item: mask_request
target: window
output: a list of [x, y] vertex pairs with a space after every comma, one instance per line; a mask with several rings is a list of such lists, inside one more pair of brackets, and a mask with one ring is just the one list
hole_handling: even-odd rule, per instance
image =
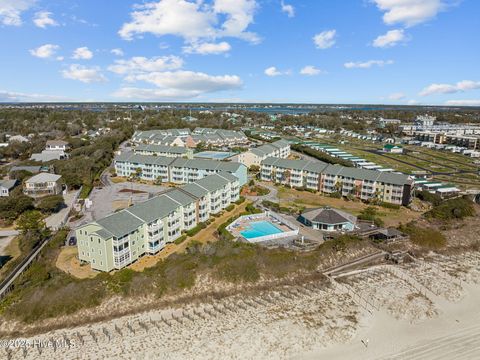
[[97, 263], [96, 262], [95, 259], [92, 260], [93, 264]]
[[101, 241], [99, 237], [98, 241], [99, 245]]

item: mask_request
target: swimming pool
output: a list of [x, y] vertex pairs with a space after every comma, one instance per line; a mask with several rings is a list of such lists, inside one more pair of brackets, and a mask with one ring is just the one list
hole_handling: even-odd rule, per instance
[[210, 151], [202, 151], [204, 152], [195, 153], [194, 156], [196, 158], [212, 159], [219, 160], [223, 160], [233, 156], [236, 153], [230, 152]]
[[246, 229], [239, 233], [246, 239], [252, 239], [269, 235], [280, 233], [284, 232], [269, 221], [258, 221], [256, 222], [252, 222], [248, 225]]

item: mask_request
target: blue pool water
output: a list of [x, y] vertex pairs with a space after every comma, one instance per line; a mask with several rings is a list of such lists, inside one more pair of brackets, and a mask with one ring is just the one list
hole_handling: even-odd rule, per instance
[[251, 239], [269, 235], [280, 233], [284, 232], [269, 221], [256, 221], [258, 222], [253, 222], [249, 224], [246, 230], [240, 232], [242, 236], [247, 239]]

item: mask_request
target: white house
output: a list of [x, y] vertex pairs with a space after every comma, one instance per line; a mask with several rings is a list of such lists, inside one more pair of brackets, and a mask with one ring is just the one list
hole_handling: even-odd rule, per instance
[[15, 180], [6, 180], [0, 181], [0, 197], [7, 197], [10, 195], [10, 191], [18, 184], [18, 181], [14, 179]]

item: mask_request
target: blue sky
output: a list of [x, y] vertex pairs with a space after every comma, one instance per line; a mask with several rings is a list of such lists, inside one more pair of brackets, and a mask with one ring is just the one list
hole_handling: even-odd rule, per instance
[[181, 101], [341, 103], [480, 105], [480, 42], [478, 38], [480, 27], [480, 2], [476, 0], [283, 0], [159, 0], [155, 1], [105, 0], [57, 1], [37, 0], [0, 0], [0, 101]]

